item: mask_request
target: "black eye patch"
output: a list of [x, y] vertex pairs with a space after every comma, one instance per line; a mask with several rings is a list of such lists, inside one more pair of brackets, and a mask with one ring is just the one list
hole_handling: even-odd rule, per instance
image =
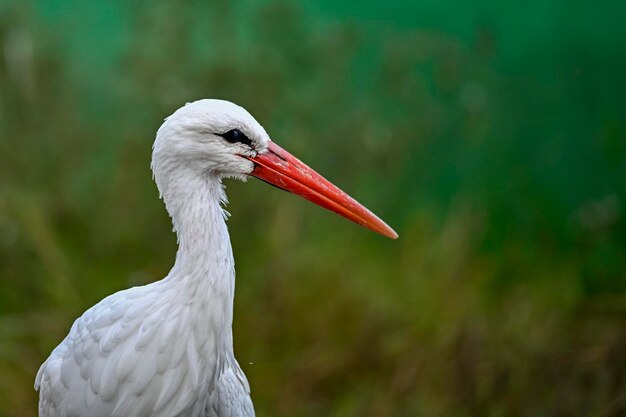
[[252, 141], [243, 133], [238, 129], [233, 129], [218, 135], [225, 139], [228, 143], [241, 143], [250, 146], [252, 145]]

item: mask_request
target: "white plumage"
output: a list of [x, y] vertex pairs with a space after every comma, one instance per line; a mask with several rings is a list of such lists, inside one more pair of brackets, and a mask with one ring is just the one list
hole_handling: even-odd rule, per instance
[[379, 219], [319, 176], [273, 143], [258, 122], [244, 109], [229, 102], [218, 100], [201, 100], [182, 107], [166, 120], [158, 132], [154, 145], [152, 167], [155, 180], [172, 220], [179, 243], [175, 264], [167, 277], [155, 283], [118, 292], [102, 300], [76, 320], [67, 336], [40, 368], [34, 385], [40, 392], [39, 413], [41, 417], [201, 417], [254, 416], [249, 385], [233, 354], [232, 330], [234, 286], [234, 262], [222, 204], [226, 201], [221, 181], [223, 177], [245, 178], [246, 174], [255, 176], [309, 199], [382, 234], [392, 237], [398, 236]]

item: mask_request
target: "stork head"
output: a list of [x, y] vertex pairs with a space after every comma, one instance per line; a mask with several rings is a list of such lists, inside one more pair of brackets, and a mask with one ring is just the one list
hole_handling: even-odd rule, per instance
[[182, 179], [186, 181], [205, 181], [211, 178], [232, 177], [242, 179], [253, 176], [284, 190], [297, 194], [308, 200], [387, 237], [397, 238], [396, 232], [363, 206], [272, 141], [261, 125], [243, 108], [227, 101], [211, 99], [203, 99], [183, 106], [167, 118], [159, 130], [153, 147], [152, 166], [156, 182], [162, 195], [166, 195], [172, 183]]
[[153, 150], [152, 166], [158, 183], [161, 175], [169, 175], [173, 171], [183, 171], [200, 176], [213, 175], [242, 178], [253, 170], [254, 164], [244, 157], [252, 157], [266, 150], [270, 139], [261, 125], [243, 108], [227, 101], [212, 99], [203, 99], [185, 105], [168, 117], [158, 131]]

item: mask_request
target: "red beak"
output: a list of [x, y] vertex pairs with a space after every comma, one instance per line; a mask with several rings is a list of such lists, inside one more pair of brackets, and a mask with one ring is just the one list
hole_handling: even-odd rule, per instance
[[267, 153], [259, 154], [254, 158], [246, 157], [256, 165], [251, 175], [258, 178], [274, 186], [301, 196], [306, 199], [318, 205], [336, 213], [364, 227], [389, 238], [395, 239], [399, 236], [393, 229], [362, 205], [289, 153], [273, 142], [269, 142]]

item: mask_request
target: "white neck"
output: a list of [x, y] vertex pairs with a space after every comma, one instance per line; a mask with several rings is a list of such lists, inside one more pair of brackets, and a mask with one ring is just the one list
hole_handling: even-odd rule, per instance
[[231, 334], [235, 278], [234, 271], [234, 262], [230, 240], [225, 220], [225, 213], [220, 204], [226, 200], [220, 177], [213, 175], [201, 178], [189, 175], [182, 175], [170, 179], [166, 187], [162, 190], [167, 209], [172, 218], [175, 232], [177, 233], [179, 245], [175, 264], [169, 275], [164, 281], [169, 285], [175, 286], [179, 295], [178, 302], [193, 304], [199, 309], [199, 318], [206, 321], [210, 320], [225, 343], [232, 345]]

